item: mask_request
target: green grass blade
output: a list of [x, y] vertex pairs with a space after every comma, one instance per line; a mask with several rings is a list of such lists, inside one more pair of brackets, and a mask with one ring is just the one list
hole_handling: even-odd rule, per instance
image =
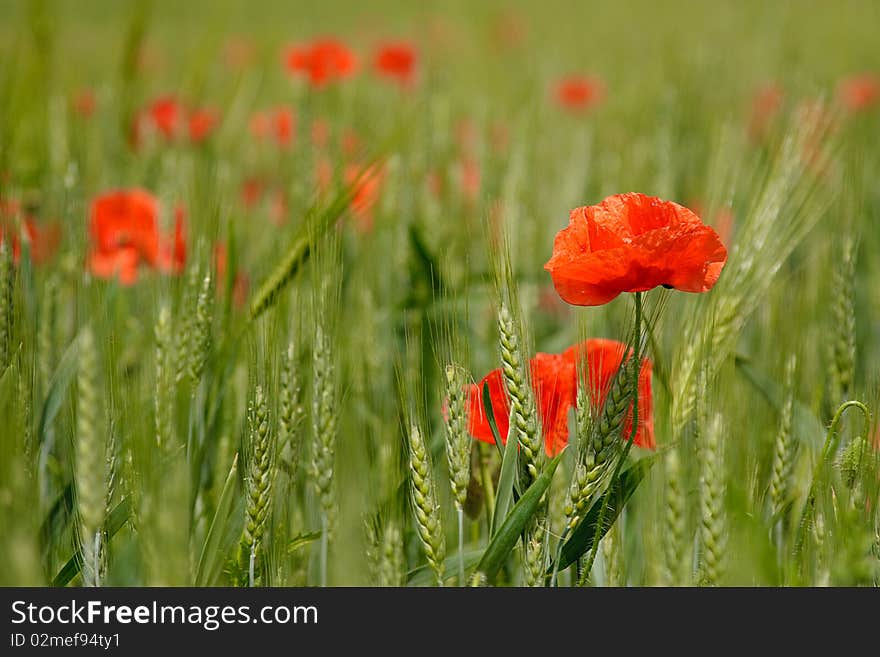
[[[130, 515], [130, 507], [128, 499], [122, 499], [114, 508], [109, 515], [105, 523], [105, 532], [108, 541], [114, 537], [127, 521]], [[65, 586], [73, 580], [80, 572], [82, 561], [82, 555], [80, 550], [78, 550], [65, 564], [52, 581], [52, 586], [61, 587]]]
[[228, 518], [237, 487], [238, 477], [238, 454], [236, 454], [222, 490], [219, 501], [202, 549], [197, 567], [195, 581], [196, 586], [208, 586], [216, 578], [220, 542], [224, 534], [224, 528]]
[[518, 463], [518, 440], [508, 440], [503, 453], [501, 470], [496, 494], [495, 511], [491, 525], [491, 535], [495, 533], [506, 517], [513, 502], [514, 486]]
[[47, 431], [58, 414], [77, 369], [77, 363], [79, 336], [76, 337], [66, 350], [50, 380], [49, 389], [41, 412], [37, 434], [38, 442], [43, 443]]
[[497, 448], [502, 457], [504, 453], [504, 445], [503, 445], [494, 415], [494, 411], [492, 406], [488, 383], [484, 383], [482, 390], [482, 401], [489, 425]]
[[[425, 564], [408, 572], [407, 586], [434, 586], [436, 583], [436, 574], [429, 564]], [[444, 567], [445, 579], [454, 579], [457, 575], [457, 570], [459, 559], [459, 552], [457, 551], [448, 556], [444, 561]], [[483, 550], [477, 549], [470, 550], [465, 550], [462, 554], [466, 570], [472, 568], [480, 561], [483, 554]]]
[[477, 566], [477, 571], [483, 573], [491, 582], [511, 552], [529, 520], [534, 516], [544, 495], [550, 486], [554, 474], [563, 456], [563, 452], [550, 461], [539, 477], [532, 483], [512, 509], [486, 549]]
[[287, 553], [290, 554], [313, 542], [321, 537], [322, 533], [321, 531], [314, 531], [312, 532], [308, 532], [302, 533], [296, 536], [288, 542]]

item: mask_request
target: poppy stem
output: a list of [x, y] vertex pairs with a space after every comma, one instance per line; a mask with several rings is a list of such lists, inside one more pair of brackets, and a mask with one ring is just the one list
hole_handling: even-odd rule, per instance
[[635, 320], [634, 324], [631, 385], [633, 400], [632, 408], [631, 431], [626, 443], [618, 459], [613, 473], [608, 485], [607, 492], [602, 499], [602, 504], [598, 517], [592, 545], [590, 555], [578, 581], [579, 586], [584, 586], [588, 580], [598, 552], [598, 548], [604, 528], [605, 519], [611, 493], [633, 444], [638, 430], [638, 387], [641, 355], [640, 351], [642, 315], [642, 292], [635, 292]]
[[495, 494], [494, 487], [489, 469], [489, 460], [490, 456], [487, 447], [484, 443], [480, 443], [479, 447], [480, 465], [480, 472], [481, 482], [484, 490], [485, 502], [491, 538], [491, 530], [492, 520], [495, 515]]

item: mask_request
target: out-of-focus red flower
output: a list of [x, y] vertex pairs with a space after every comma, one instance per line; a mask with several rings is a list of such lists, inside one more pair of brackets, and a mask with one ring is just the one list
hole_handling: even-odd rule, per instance
[[33, 218], [26, 218], [22, 223], [23, 235], [29, 245], [31, 259], [34, 264], [41, 265], [49, 261], [57, 251], [61, 238], [61, 226], [56, 222], [45, 224], [40, 224]]
[[316, 40], [308, 44], [288, 47], [285, 53], [285, 64], [290, 74], [303, 76], [307, 78], [313, 87], [321, 87], [332, 81], [339, 80], [349, 77], [355, 73], [357, 68], [357, 60], [354, 54], [340, 41], [330, 38]]
[[276, 188], [273, 192], [270, 198], [269, 216], [271, 221], [278, 226], [282, 226], [287, 222], [288, 216], [288, 209], [287, 196], [285, 192], [282, 188]]
[[315, 182], [320, 196], [328, 193], [332, 185], [334, 172], [333, 166], [327, 157], [321, 155], [315, 163]]
[[280, 106], [270, 110], [258, 112], [253, 115], [250, 122], [250, 130], [253, 136], [260, 141], [274, 140], [277, 145], [283, 148], [289, 147], [292, 143], [295, 135], [296, 120], [292, 108]]
[[139, 264], [155, 267], [159, 264], [160, 244], [157, 219], [158, 215], [158, 201], [148, 192], [141, 189], [131, 189], [111, 192], [96, 198], [91, 205], [90, 232], [93, 244], [89, 259], [89, 267], [93, 274], [102, 278], [118, 277], [121, 283], [129, 285], [137, 281]]
[[195, 110], [190, 113], [188, 117], [188, 130], [190, 140], [195, 143], [200, 143], [209, 137], [214, 131], [219, 123], [220, 117], [218, 112], [212, 108], [203, 107]]
[[777, 84], [767, 84], [757, 89], [753, 97], [748, 127], [749, 137], [754, 140], [761, 140], [765, 138], [770, 126], [779, 114], [783, 104], [784, 96], [782, 89]]
[[76, 113], [84, 118], [90, 118], [96, 110], [97, 104], [95, 93], [92, 89], [81, 89], [76, 95], [73, 100], [73, 108]]
[[349, 157], [353, 157], [357, 155], [362, 145], [362, 139], [354, 129], [349, 128], [344, 131], [342, 135], [341, 142], [342, 150], [345, 155]]
[[[236, 307], [243, 307], [246, 301], [249, 282], [248, 277], [237, 269], [233, 277], [232, 292], [232, 296], [233, 302]], [[222, 282], [226, 280], [228, 261], [228, 255], [226, 245], [219, 241], [215, 246], [214, 251], [214, 257], [218, 280]], [[224, 282], [217, 286], [218, 293], [227, 288]]]
[[554, 92], [556, 102], [564, 109], [578, 114], [594, 106], [603, 100], [605, 95], [604, 83], [597, 78], [572, 75], [562, 79], [556, 84]]
[[159, 259], [159, 267], [161, 271], [178, 275], [184, 271], [187, 253], [186, 232], [186, 212], [183, 204], [178, 204], [175, 208], [175, 221], [173, 235], [161, 241]]
[[374, 55], [374, 69], [378, 75], [395, 81], [404, 86], [409, 86], [413, 84], [417, 72], [418, 54], [413, 44], [402, 42], [381, 44]]
[[311, 140], [313, 145], [317, 148], [324, 148], [328, 145], [330, 136], [330, 122], [322, 118], [318, 118], [313, 120], [311, 127]]
[[880, 76], [872, 73], [864, 73], [845, 78], [838, 84], [837, 95], [839, 100], [849, 111], [858, 112], [866, 110], [880, 103]]
[[454, 130], [455, 141], [460, 151], [467, 153], [471, 153], [477, 144], [479, 133], [478, 125], [471, 118], [462, 118], [455, 123]]
[[260, 202], [266, 186], [265, 182], [259, 178], [249, 178], [242, 182], [241, 193], [242, 202], [248, 210], [253, 209]]
[[170, 139], [174, 138], [179, 132], [183, 116], [183, 111], [180, 104], [174, 96], [165, 96], [157, 99], [150, 105], [148, 112], [154, 126], [165, 138]]
[[551, 275], [556, 290], [567, 303], [590, 306], [607, 303], [623, 292], [646, 291], [661, 285], [689, 292], [706, 292], [714, 286], [727, 259], [727, 251], [715, 231], [690, 210], [678, 204], [636, 193], [613, 195], [596, 205], [580, 207], [571, 211], [569, 226], [558, 233], [554, 242], [553, 255], [544, 267]]
[[476, 158], [472, 157], [463, 157], [458, 164], [458, 169], [461, 193], [465, 200], [472, 203], [478, 199], [480, 191], [482, 178], [480, 164]]
[[[587, 368], [585, 382], [589, 388], [591, 403], [598, 409], [603, 404], [627, 350], [626, 345], [612, 340], [592, 339], [570, 348], [561, 354], [538, 353], [530, 361], [531, 383], [537, 404], [546, 453], [552, 457], [562, 451], [569, 441], [568, 420], [569, 410], [576, 406], [578, 361], [582, 358]], [[469, 386], [468, 395], [469, 431], [474, 438], [491, 444], [494, 440], [482, 400], [483, 385], [488, 384], [493, 413], [501, 439], [506, 443], [509, 426], [509, 403], [500, 368], [489, 373], [477, 384]], [[653, 421], [653, 404], [651, 386], [652, 363], [644, 358], [641, 367], [639, 381], [639, 430], [633, 442], [640, 447], [653, 449], [655, 445]], [[632, 408], [631, 405], [620, 436], [628, 440], [632, 427]]]
[[350, 204], [350, 208], [359, 228], [364, 232], [371, 230], [373, 225], [373, 207], [379, 198], [384, 177], [384, 169], [378, 165], [373, 165], [365, 169], [357, 165], [347, 165], [344, 174], [344, 180], [347, 185], [354, 185], [353, 196]]
[[152, 134], [161, 137], [167, 141], [172, 141], [180, 135], [184, 120], [184, 110], [175, 97], [169, 95], [157, 98], [145, 108], [141, 110], [135, 115], [131, 136], [132, 145], [138, 149]]

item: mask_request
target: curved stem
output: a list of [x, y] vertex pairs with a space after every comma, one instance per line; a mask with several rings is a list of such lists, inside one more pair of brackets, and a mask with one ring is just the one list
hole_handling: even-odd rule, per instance
[[826, 466], [833, 457], [838, 448], [840, 435], [839, 425], [843, 415], [848, 408], [858, 408], [862, 413], [864, 418], [863, 435], [867, 438], [870, 431], [870, 412], [865, 404], [856, 400], [849, 400], [840, 405], [834, 415], [827, 434], [820, 459], [815, 467], [809, 491], [798, 525], [798, 529], [793, 552], [795, 557], [799, 555], [803, 547], [803, 543], [805, 539], [810, 517], [814, 508], [818, 485], [822, 478]]
[[633, 398], [633, 405], [631, 427], [631, 431], [624, 448], [618, 459], [613, 473], [608, 485], [607, 491], [603, 498], [597, 521], [591, 552], [579, 579], [578, 586], [584, 586], [588, 580], [598, 552], [598, 547], [611, 492], [635, 439], [638, 429], [638, 385], [641, 366], [641, 356], [640, 352], [642, 313], [642, 292], [635, 292], [635, 316], [633, 342], [631, 385]]
[[486, 509], [489, 529], [491, 539], [491, 533], [492, 523], [495, 513], [495, 494], [494, 487], [489, 469], [489, 455], [487, 452], [487, 445], [481, 442], [479, 446], [480, 458], [480, 473], [481, 481], [484, 491]]

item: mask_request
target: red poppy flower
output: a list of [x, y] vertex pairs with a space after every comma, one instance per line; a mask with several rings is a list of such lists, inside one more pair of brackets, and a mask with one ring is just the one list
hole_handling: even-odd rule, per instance
[[94, 91], [90, 89], [81, 89], [73, 99], [73, 108], [76, 113], [85, 118], [89, 118], [94, 114], [97, 104], [96, 97]]
[[317, 148], [324, 148], [328, 145], [331, 131], [329, 121], [323, 118], [318, 118], [313, 121], [311, 127], [311, 140], [313, 145]]
[[254, 177], [243, 180], [241, 188], [241, 198], [244, 205], [248, 210], [252, 209], [258, 205], [262, 197], [266, 187], [265, 183], [262, 179]]
[[396, 81], [405, 86], [411, 85], [415, 79], [418, 56], [414, 47], [408, 43], [386, 43], [377, 49], [374, 59], [374, 67], [377, 74]]
[[661, 285], [688, 292], [706, 292], [714, 286], [727, 259], [727, 251], [714, 230], [704, 224], [696, 214], [681, 205], [637, 193], [628, 193], [608, 197], [597, 205], [577, 208], [571, 211], [569, 226], [558, 233], [555, 239], [552, 258], [545, 265], [560, 296], [569, 304], [591, 306], [607, 303], [623, 292], [646, 291]]
[[91, 207], [90, 228], [93, 245], [89, 260], [90, 268], [94, 275], [104, 278], [118, 277], [123, 284], [129, 285], [137, 280], [139, 264], [143, 263], [154, 267], [158, 264], [160, 251], [157, 219], [158, 213], [158, 203], [150, 193], [140, 189], [114, 191], [94, 199]]
[[[226, 245], [219, 241], [215, 246], [214, 253], [214, 259], [218, 280], [222, 283], [216, 287], [219, 293], [226, 289], [224, 282], [226, 278], [228, 257]], [[246, 275], [237, 270], [234, 274], [232, 288], [232, 300], [236, 307], [242, 307], [246, 302], [249, 280]]]
[[384, 177], [384, 170], [376, 165], [372, 166], [365, 170], [361, 167], [356, 165], [350, 165], [345, 168], [344, 179], [347, 185], [355, 185], [350, 207], [360, 229], [365, 232], [369, 231], [373, 225], [373, 215], [372, 210], [379, 197]]
[[187, 247], [185, 232], [186, 212], [182, 204], [178, 204], [175, 209], [175, 223], [173, 237], [163, 240], [160, 248], [159, 267], [162, 271], [179, 275], [184, 271], [186, 261]]
[[837, 92], [839, 99], [848, 110], [855, 112], [866, 110], [880, 102], [880, 76], [870, 73], [866, 73], [846, 78], [839, 83]]
[[[624, 344], [615, 340], [600, 338], [594, 338], [569, 348], [563, 355], [578, 367], [579, 359], [585, 359], [587, 370], [587, 383], [592, 408], [599, 409], [604, 405], [608, 393], [625, 356], [627, 362], [632, 358], [632, 351]], [[654, 427], [652, 385], [651, 385], [653, 365], [651, 359], [643, 358], [641, 364], [638, 383], [639, 393], [639, 428], [634, 440], [634, 445], [648, 449], [654, 449], [656, 445]], [[622, 429], [622, 438], [628, 439], [632, 430], [632, 404], [630, 404]]]
[[780, 87], [774, 84], [769, 84], [758, 88], [753, 97], [748, 129], [749, 136], [754, 140], [759, 140], [765, 137], [772, 123], [779, 113], [783, 105], [784, 95]]
[[285, 60], [288, 71], [293, 74], [306, 76], [313, 87], [320, 87], [332, 81], [349, 77], [356, 71], [357, 63], [355, 55], [342, 43], [333, 39], [319, 39], [309, 44], [287, 48], [285, 55]]
[[210, 108], [200, 108], [191, 112], [188, 118], [188, 130], [190, 140], [195, 143], [199, 143], [208, 138], [215, 129], [219, 123], [219, 116], [218, 112]]
[[157, 99], [151, 104], [148, 111], [153, 124], [158, 131], [166, 138], [171, 139], [178, 133], [180, 126], [183, 112], [177, 100], [172, 96], [165, 96]]
[[272, 139], [282, 148], [290, 146], [294, 138], [296, 121], [292, 108], [280, 106], [267, 111], [258, 112], [253, 115], [250, 122], [250, 130], [253, 136], [261, 141]]
[[[538, 408], [546, 452], [551, 456], [558, 454], [569, 442], [568, 420], [569, 410], [576, 407], [578, 354], [583, 352], [589, 372], [587, 380], [590, 389], [591, 403], [598, 408], [603, 404], [626, 350], [626, 345], [612, 340], [593, 339], [572, 347], [561, 354], [538, 353], [530, 362], [531, 380]], [[485, 442], [495, 443], [483, 406], [482, 395], [484, 384], [488, 384], [493, 413], [502, 441], [506, 443], [509, 426], [509, 405], [501, 368], [491, 372], [477, 384], [469, 386], [468, 395], [469, 431], [473, 437]], [[652, 363], [646, 358], [642, 363], [639, 384], [639, 430], [635, 439], [636, 446], [654, 449], [653, 408], [651, 385]], [[628, 439], [632, 425], [631, 408], [621, 435]]]
[[555, 88], [555, 97], [558, 104], [564, 109], [575, 112], [581, 112], [600, 102], [604, 97], [605, 92], [603, 83], [598, 78], [575, 76], [570, 76], [558, 82]]
[[22, 225], [24, 237], [29, 245], [31, 259], [34, 264], [40, 265], [50, 260], [56, 252], [61, 238], [61, 228], [58, 223], [40, 224], [31, 216], [24, 220]]

